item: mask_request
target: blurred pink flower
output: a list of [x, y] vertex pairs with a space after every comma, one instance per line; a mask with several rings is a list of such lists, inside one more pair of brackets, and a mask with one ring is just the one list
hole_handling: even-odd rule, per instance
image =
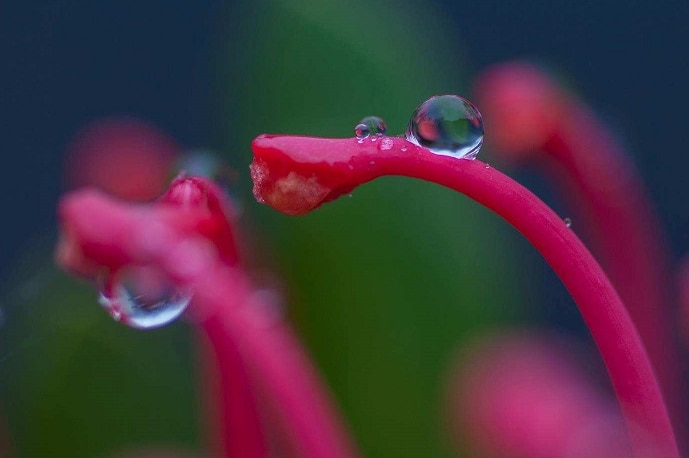
[[86, 186], [96, 187], [110, 194], [130, 200], [151, 200], [163, 193], [168, 184], [171, 166], [175, 158], [179, 153], [179, 147], [174, 140], [156, 127], [148, 122], [133, 118], [123, 117], [117, 118], [113, 117], [94, 121], [77, 133], [68, 147], [65, 171], [65, 184], [68, 189], [74, 189]]
[[627, 457], [631, 454], [623, 420], [613, 399], [595, 387], [575, 362], [577, 356], [558, 339], [525, 333], [509, 333], [486, 339], [468, 349], [468, 357], [461, 359], [456, 365], [450, 388], [450, 415], [453, 420], [452, 435], [461, 438], [457, 443], [460, 449], [471, 447], [478, 457], [543, 458]]

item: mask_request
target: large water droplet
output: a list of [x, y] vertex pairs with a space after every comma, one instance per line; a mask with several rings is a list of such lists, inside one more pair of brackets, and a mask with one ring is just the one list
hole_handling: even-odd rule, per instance
[[405, 134], [407, 140], [419, 146], [425, 147], [433, 153], [461, 158], [474, 159], [478, 153], [483, 141], [483, 125], [481, 116], [478, 110], [471, 102], [457, 95], [438, 95], [430, 98], [417, 107], [412, 115]]
[[144, 329], [150, 329], [163, 326], [177, 319], [184, 311], [190, 303], [192, 296], [190, 292], [172, 289], [168, 286], [164, 286], [158, 282], [150, 282], [150, 277], [140, 281], [125, 282], [109, 280], [104, 287], [99, 296], [99, 303], [106, 309], [113, 319], [133, 328]]
[[355, 128], [355, 136], [360, 140], [367, 138], [371, 135], [385, 135], [387, 130], [384, 120], [378, 117], [374, 116], [366, 117], [359, 122]]

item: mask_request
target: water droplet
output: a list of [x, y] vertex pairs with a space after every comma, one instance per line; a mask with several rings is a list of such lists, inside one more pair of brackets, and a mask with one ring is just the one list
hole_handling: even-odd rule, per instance
[[99, 296], [99, 302], [108, 312], [114, 320], [138, 329], [150, 329], [163, 326], [177, 319], [184, 311], [190, 303], [192, 295], [188, 292], [171, 289], [157, 278], [152, 281], [153, 277], [144, 273], [143, 278], [132, 277], [134, 281], [130, 284], [123, 280], [108, 279]]
[[483, 125], [481, 116], [478, 110], [471, 102], [457, 95], [438, 95], [430, 98], [417, 107], [412, 115], [405, 134], [406, 139], [410, 142], [428, 149], [433, 153], [468, 159], [474, 159], [478, 153], [483, 141]]
[[490, 169], [491, 166], [489, 164], [485, 164], [484, 167], [486, 169]]
[[223, 162], [220, 154], [206, 149], [195, 149], [185, 153], [176, 161], [171, 179], [178, 176], [181, 171], [190, 176], [203, 176], [213, 180], [224, 188], [231, 188], [235, 187], [239, 179], [239, 174]]
[[567, 218], [564, 218], [564, 222], [566, 226], [567, 227], [571, 227], [572, 223], [572, 221], [569, 217], [565, 217]]
[[383, 138], [380, 145], [380, 149], [383, 150], [389, 150], [393, 148], [394, 143], [392, 139], [388, 137], [384, 137], [386, 138]]
[[368, 138], [370, 134], [370, 130], [368, 126], [364, 123], [360, 123], [355, 126], [355, 135], [359, 141], [360, 142], [364, 141], [363, 140], [363, 139]]
[[385, 121], [379, 117], [373, 116], [369, 116], [362, 119], [357, 127], [363, 125], [368, 128], [369, 135], [385, 135], [387, 131], [387, 127]]

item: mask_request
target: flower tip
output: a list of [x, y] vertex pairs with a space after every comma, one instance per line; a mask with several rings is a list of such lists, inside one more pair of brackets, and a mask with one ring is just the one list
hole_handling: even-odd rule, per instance
[[268, 205], [285, 214], [293, 216], [303, 215], [318, 207], [323, 203], [330, 192], [329, 188], [319, 183], [315, 176], [308, 178], [298, 173], [293, 171], [283, 176], [277, 176], [268, 161], [255, 158], [250, 167], [250, 173], [254, 184], [253, 193], [257, 201]]
[[177, 205], [184, 207], [205, 207], [208, 205], [209, 193], [210, 190], [206, 181], [197, 177], [188, 177], [183, 174], [174, 179], [166, 193], [160, 198], [164, 202]]

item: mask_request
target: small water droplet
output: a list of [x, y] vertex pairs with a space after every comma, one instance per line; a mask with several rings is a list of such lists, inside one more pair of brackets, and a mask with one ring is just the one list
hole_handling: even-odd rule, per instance
[[565, 217], [567, 218], [564, 218], [564, 222], [566, 226], [567, 227], [571, 227], [572, 223], [572, 221], [569, 217]]
[[489, 169], [492, 167], [488, 164], [485, 164], [484, 167], [485, 169]]
[[111, 278], [107, 280], [99, 296], [99, 302], [108, 312], [114, 320], [138, 329], [150, 329], [163, 326], [177, 319], [184, 311], [190, 303], [192, 296], [190, 292], [180, 291], [171, 289], [157, 278], [151, 281], [156, 275], [151, 276], [149, 272], [143, 272], [143, 278], [139, 278], [137, 271], [137, 276], [131, 278], [135, 281], [129, 284], [123, 279], [116, 280]]
[[406, 152], [407, 151], [407, 147], [402, 147], [401, 150], [402, 152]]
[[377, 135], [375, 138], [374, 136], [371, 140], [372, 142], [376, 142], [377, 140]]
[[381, 150], [388, 150], [392, 149], [394, 143], [391, 137], [384, 137], [381, 142], [380, 147]]
[[370, 130], [368, 126], [364, 123], [360, 123], [355, 126], [355, 135], [357, 139], [359, 139], [360, 144], [364, 140], [362, 139], [368, 138], [370, 134]]
[[363, 125], [367, 127], [369, 135], [385, 135], [387, 131], [387, 127], [385, 122], [383, 119], [376, 116], [368, 116], [361, 120], [357, 127]]
[[457, 95], [438, 95], [430, 98], [417, 107], [412, 115], [405, 134], [406, 139], [412, 143], [425, 148], [436, 154], [452, 156], [457, 158], [474, 159], [478, 153], [483, 141], [483, 125], [481, 116], [477, 108], [469, 101]]

